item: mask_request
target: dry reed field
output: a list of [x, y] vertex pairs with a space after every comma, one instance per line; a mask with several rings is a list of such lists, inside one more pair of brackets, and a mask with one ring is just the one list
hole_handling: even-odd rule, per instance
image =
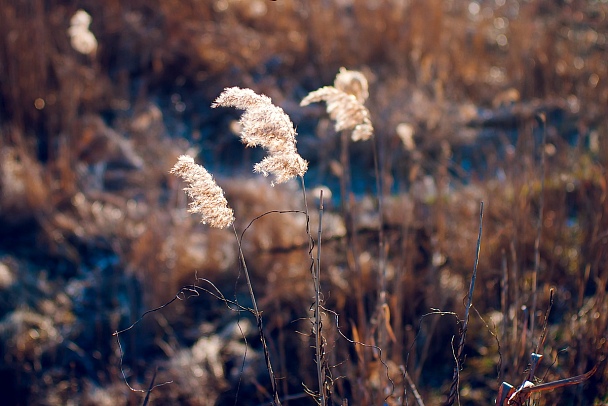
[[114, 1], [0, 0], [0, 392], [5, 405], [533, 405], [608, 405], [608, 2], [604, 0], [136, 0]]

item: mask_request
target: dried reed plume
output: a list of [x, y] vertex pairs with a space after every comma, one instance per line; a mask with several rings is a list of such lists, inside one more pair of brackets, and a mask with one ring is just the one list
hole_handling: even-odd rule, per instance
[[365, 102], [369, 96], [368, 83], [364, 74], [358, 71], [354, 71], [348, 70], [342, 67], [334, 80], [334, 87], [348, 94], [353, 94], [362, 105]]
[[242, 126], [241, 139], [248, 147], [262, 146], [270, 154], [254, 166], [254, 172], [262, 173], [266, 177], [270, 172], [276, 176], [276, 183], [282, 183], [296, 176], [303, 176], [308, 169], [308, 162], [299, 155], [296, 148], [296, 131], [288, 115], [279, 107], [273, 105], [270, 98], [264, 95], [259, 95], [250, 89], [242, 89], [235, 86], [224, 90], [211, 106], [214, 108], [219, 106], [239, 108], [245, 111], [240, 120]]
[[202, 222], [216, 228], [224, 228], [229, 226], [234, 222], [233, 210], [227, 206], [227, 201], [223, 194], [223, 190], [217, 185], [207, 170], [202, 166], [195, 163], [193, 158], [187, 155], [183, 155], [178, 158], [178, 161], [169, 172], [180, 177], [190, 185], [184, 189], [192, 201], [189, 205], [188, 213], [202, 213]]
[[70, 25], [68, 32], [71, 40], [71, 44], [74, 49], [80, 53], [87, 55], [94, 55], [97, 50], [98, 45], [97, 40], [93, 33], [89, 29], [92, 19], [88, 13], [81, 9], [80, 8], [73, 16], [70, 21]]
[[334, 86], [326, 86], [310, 93], [301, 101], [300, 105], [305, 106], [311, 103], [325, 101], [327, 105], [327, 112], [335, 122], [335, 131], [352, 130], [351, 139], [354, 141], [362, 141], [370, 139], [373, 134], [373, 127], [370, 118], [370, 113], [363, 104], [369, 95], [368, 90], [368, 84], [365, 77], [361, 72], [351, 71], [341, 68], [334, 82]]

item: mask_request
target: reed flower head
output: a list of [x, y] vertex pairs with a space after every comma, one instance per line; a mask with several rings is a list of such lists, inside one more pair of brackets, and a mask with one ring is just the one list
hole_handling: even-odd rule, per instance
[[368, 82], [365, 76], [362, 72], [348, 70], [342, 67], [334, 80], [334, 87], [348, 94], [353, 94], [362, 105], [365, 102], [369, 96], [368, 86]]
[[97, 40], [94, 35], [89, 29], [92, 19], [90, 15], [85, 10], [79, 9], [72, 17], [70, 21], [70, 25], [68, 32], [71, 40], [71, 44], [74, 49], [79, 52], [86, 55], [94, 55], [98, 46]]
[[352, 130], [351, 139], [354, 141], [362, 141], [370, 139], [373, 134], [373, 127], [370, 118], [370, 113], [363, 104], [368, 96], [368, 83], [364, 76], [361, 72], [351, 71], [341, 68], [334, 82], [334, 86], [326, 86], [310, 93], [301, 101], [300, 105], [305, 106], [315, 102], [325, 101], [327, 105], [327, 112], [335, 122], [335, 131]]
[[228, 205], [222, 190], [216, 183], [209, 172], [203, 167], [195, 163], [193, 158], [184, 154], [178, 158], [178, 161], [169, 172], [180, 177], [190, 185], [184, 189], [192, 201], [189, 205], [188, 213], [202, 213], [202, 222], [216, 228], [224, 228], [229, 226], [234, 222], [233, 211]]
[[224, 90], [212, 105], [213, 109], [220, 106], [227, 107], [234, 107], [245, 111], [240, 120], [241, 127], [241, 140], [249, 147], [261, 146], [268, 151], [268, 156], [254, 166], [254, 171], [267, 176], [271, 173], [275, 176], [275, 183], [282, 183], [296, 176], [303, 176], [308, 169], [308, 162], [299, 155], [296, 148], [296, 132], [290, 118], [280, 107], [273, 105], [271, 99], [264, 95], [259, 95], [250, 89], [242, 89], [235, 86]]

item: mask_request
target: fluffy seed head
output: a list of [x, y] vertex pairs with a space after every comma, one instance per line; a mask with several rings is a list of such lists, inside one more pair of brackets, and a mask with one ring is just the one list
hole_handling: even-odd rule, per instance
[[224, 90], [212, 105], [213, 108], [220, 107], [234, 107], [245, 111], [240, 120], [241, 128], [241, 141], [250, 147], [260, 146], [267, 150], [269, 155], [263, 160], [254, 166], [254, 171], [261, 173], [266, 176], [271, 173], [276, 177], [276, 183], [282, 183], [296, 176], [303, 176], [307, 170], [309, 164], [297, 153], [296, 144], [296, 132], [290, 118], [280, 107], [273, 105], [271, 99], [264, 95], [259, 95], [250, 89], [242, 89], [235, 86]]
[[355, 71], [351, 71], [341, 68], [334, 82], [334, 86], [327, 86], [314, 91], [310, 93], [301, 101], [300, 105], [305, 106], [311, 103], [325, 101], [327, 106], [327, 112], [335, 122], [335, 131], [352, 130], [351, 139], [354, 141], [362, 141], [370, 139], [373, 135], [373, 127], [370, 118], [370, 113], [363, 104], [369, 95], [368, 90], [368, 83], [365, 77], [361, 72]]
[[369, 95], [368, 88], [368, 82], [364, 74], [358, 71], [354, 71], [348, 70], [342, 67], [334, 80], [334, 87], [348, 94], [353, 94], [362, 105], [367, 99]]
[[223, 194], [223, 190], [219, 187], [205, 168], [195, 163], [193, 158], [189, 156], [183, 155], [178, 158], [178, 161], [169, 172], [180, 177], [190, 185], [184, 189], [192, 201], [189, 205], [189, 213], [202, 213], [202, 222], [216, 228], [224, 228], [229, 226], [234, 222], [233, 210], [227, 206], [227, 201]]

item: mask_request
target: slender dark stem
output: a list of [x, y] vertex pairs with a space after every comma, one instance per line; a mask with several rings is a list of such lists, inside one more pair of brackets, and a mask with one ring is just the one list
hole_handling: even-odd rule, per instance
[[[386, 302], [386, 264], [384, 226], [383, 196], [384, 192], [383, 172], [380, 171], [381, 165], [379, 153], [379, 148], [374, 141], [373, 146], [374, 167], [376, 182], [376, 192], [378, 200], [379, 226], [379, 260], [380, 284], [380, 298], [382, 302], [381, 305]], [[374, 140], [375, 141], [379, 142], [376, 136]]]
[[[349, 133], [345, 131], [340, 131], [340, 161], [342, 168], [340, 179], [341, 206], [342, 214], [346, 229], [345, 248], [347, 255], [347, 263], [350, 271], [353, 275], [355, 280], [354, 289], [357, 316], [356, 321], [357, 328], [362, 338], [367, 336], [368, 329], [365, 305], [363, 281], [361, 271], [359, 264], [357, 234], [356, 218], [353, 213], [354, 201], [351, 191], [349, 147], [350, 140]], [[366, 375], [365, 365], [367, 360], [363, 357], [359, 363], [361, 376]]]
[[550, 290], [550, 295], [548, 308], [546, 309], [541, 336], [535, 350], [535, 353], [539, 353], [543, 346], [545, 342], [547, 336], [548, 328], [548, 319], [554, 303], [554, 290], [552, 287]]
[[320, 279], [321, 247], [322, 227], [323, 209], [323, 190], [321, 190], [319, 200], [319, 222], [318, 227], [317, 250], [316, 284], [315, 289], [315, 337], [316, 357], [318, 381], [321, 404], [323, 406], [327, 405], [326, 395], [324, 386], [325, 378], [325, 372], [323, 356], [323, 344], [321, 334], [321, 323], [320, 304], [321, 300], [320, 289]]
[[472, 306], [473, 294], [475, 286], [476, 281], [480, 250], [482, 233], [483, 221], [483, 214], [484, 204], [482, 201], [480, 204], [480, 218], [479, 231], [477, 243], [476, 248], [476, 255], [475, 259], [473, 272], [470, 284], [467, 303], [465, 312], [465, 316], [463, 328], [463, 333], [461, 336], [458, 354], [460, 359], [463, 350], [468, 325], [470, 310]]
[[322, 333], [321, 304], [322, 301], [320, 279], [321, 242], [323, 207], [323, 195], [321, 190], [320, 201], [318, 235], [318, 243], [316, 263], [316, 268], [313, 256], [314, 242], [310, 229], [310, 221], [304, 178], [300, 177], [307, 221], [306, 222], [306, 231], [310, 241], [309, 250], [309, 254], [311, 258], [311, 273], [313, 278], [314, 292], [315, 297], [313, 307], [314, 318], [313, 327], [313, 334], [315, 338], [315, 359], [317, 367], [317, 373], [319, 393], [318, 403], [323, 406], [327, 406], [327, 398], [325, 388], [325, 368], [324, 345]]
[[255, 313], [255, 317], [258, 318], [260, 314], [255, 297], [250, 277], [244, 256], [242, 251], [241, 242], [238, 237], [236, 230], [233, 223], [233, 230], [238, 243], [239, 258], [243, 267], [244, 272], [246, 279], [246, 281], [249, 291], [252, 302], [252, 305]]
[[386, 348], [387, 333], [384, 329], [380, 328], [380, 324], [384, 325], [383, 321], [384, 311], [387, 305], [387, 286], [385, 242], [384, 227], [384, 211], [383, 207], [384, 197], [384, 187], [383, 174], [381, 170], [382, 166], [379, 151], [381, 151], [379, 143], [380, 139], [374, 136], [373, 149], [374, 167], [376, 182], [376, 191], [378, 202], [378, 220], [379, 224], [378, 237], [378, 249], [379, 251], [378, 262], [380, 285], [377, 307], [377, 317], [379, 325], [377, 330], [378, 332], [377, 342], [380, 348]]
[[351, 189], [350, 168], [349, 145], [349, 138], [346, 131], [342, 131], [340, 134], [340, 157], [341, 171], [340, 182], [341, 204], [343, 215], [345, 219], [350, 218], [351, 212], [349, 203], [350, 187]]
[[[502, 268], [501, 289], [501, 311], [503, 316], [500, 339], [506, 344], [507, 339], [508, 323], [508, 316], [509, 312], [507, 302], [508, 304], [509, 280], [509, 273], [507, 263], [506, 253], [504, 249], [502, 251], [501, 270]], [[503, 378], [506, 367], [506, 363], [504, 363], [501, 355], [499, 366], [499, 381]], [[508, 356], [508, 349], [505, 355]]]
[[416, 386], [411, 377], [402, 365], [401, 367], [401, 371], [407, 383], [411, 389], [414, 397], [418, 406], [425, 406], [425, 405], [421, 396], [417, 390]]
[[539, 216], [537, 226], [537, 232], [534, 245], [534, 268], [532, 286], [532, 300], [530, 318], [530, 330], [531, 334], [534, 334], [537, 304], [537, 294], [538, 276], [540, 265], [540, 242], [542, 229], [544, 206], [545, 171], [545, 156], [546, 134], [546, 118], [544, 113], [540, 113], [537, 117], [540, 121], [543, 127], [543, 133], [541, 145], [541, 187], [539, 199]]
[[149, 401], [150, 395], [152, 391], [154, 388], [154, 383], [157, 375], [158, 369], [158, 367], [156, 367], [152, 378], [150, 384], [146, 393], [146, 395], [142, 404], [142, 406], [147, 406]]
[[250, 277], [244, 256], [242, 249], [242, 245], [237, 233], [234, 223], [232, 227], [238, 245], [239, 257], [243, 268], [251, 299], [259, 332], [267, 368], [269, 375], [273, 400], [273, 406], [280, 406], [281, 404], [278, 393], [276, 381], [272, 366], [269, 352], [264, 333], [262, 317], [257, 305]]
[[[521, 308], [520, 295], [520, 291], [518, 281], [518, 266], [516, 249], [514, 240], [512, 240], [509, 247], [511, 259], [511, 271], [512, 277], [510, 277], [514, 300], [509, 310], [514, 309], [512, 322], [511, 326], [510, 343], [509, 347], [512, 358], [511, 360], [513, 368], [518, 368], [520, 357], [517, 349], [519, 333], [519, 323], [518, 325], [519, 312]], [[516, 238], [516, 232], [513, 237]]]
[[476, 249], [476, 254], [473, 271], [470, 284], [470, 288], [468, 294], [467, 303], [465, 309], [465, 315], [459, 343], [455, 354], [456, 364], [454, 369], [454, 373], [449, 395], [445, 404], [449, 406], [453, 405], [457, 396], [458, 392], [459, 374], [461, 366], [464, 361], [463, 356], [463, 352], [467, 331], [470, 312], [472, 305], [473, 294], [476, 281], [482, 233], [484, 203], [480, 202], [480, 218], [479, 231]]

